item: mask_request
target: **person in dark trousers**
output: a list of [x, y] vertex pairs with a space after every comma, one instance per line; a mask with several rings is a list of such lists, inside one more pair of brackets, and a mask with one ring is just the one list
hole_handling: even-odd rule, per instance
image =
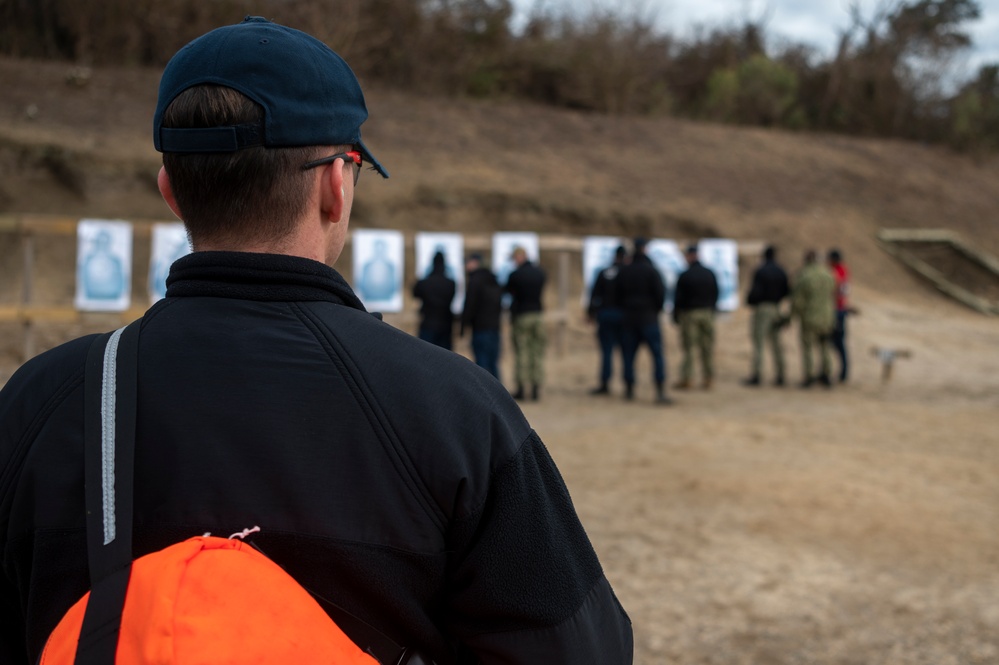
[[625, 398], [631, 400], [634, 396], [635, 373], [634, 366], [638, 348], [642, 343], [647, 346], [653, 358], [653, 375], [656, 393], [655, 403], [667, 405], [673, 402], [666, 394], [666, 368], [659, 317], [666, 295], [666, 288], [662, 276], [645, 252], [647, 241], [643, 238], [635, 238], [634, 251], [630, 262], [621, 268], [617, 283], [617, 298], [623, 310], [623, 333], [622, 337], [623, 369], [625, 384]]
[[446, 275], [445, 255], [437, 251], [433, 257], [431, 272], [413, 286], [413, 296], [422, 301], [420, 313], [419, 338], [451, 351], [454, 322], [454, 316], [451, 308], [456, 292], [456, 282]]
[[544, 377], [544, 357], [546, 345], [546, 334], [544, 326], [542, 296], [546, 278], [544, 270], [529, 260], [523, 247], [515, 247], [511, 256], [517, 266], [508, 278], [505, 290], [511, 297], [510, 307], [512, 335], [515, 358], [515, 370], [516, 388], [514, 399], [525, 400], [525, 386], [530, 385], [530, 398], [537, 402]]
[[467, 329], [471, 329], [471, 347], [476, 364], [483, 368], [499, 380], [499, 361], [501, 350], [501, 336], [502, 290], [494, 273], [483, 264], [482, 256], [476, 252], [469, 256], [466, 265], [467, 279], [465, 301], [461, 317], [460, 336], [464, 336]]
[[680, 325], [683, 353], [683, 359], [679, 381], [675, 386], [680, 389], [689, 389], [692, 384], [694, 360], [695, 354], [700, 358], [702, 374], [702, 388], [711, 389], [714, 376], [713, 358], [715, 338], [714, 320], [719, 292], [717, 278], [711, 270], [701, 264], [698, 258], [698, 249], [696, 245], [690, 245], [684, 254], [689, 267], [678, 278], [675, 289], [673, 315], [674, 321]]
[[609, 382], [612, 376], [613, 356], [616, 349], [620, 351], [623, 332], [623, 311], [618, 303], [617, 281], [627, 254], [624, 245], [616, 248], [613, 263], [599, 272], [591, 290], [587, 312], [589, 320], [597, 323], [597, 336], [601, 354], [599, 385], [590, 392], [594, 395], [602, 395], [609, 394]]
[[[154, 146], [165, 154], [157, 182], [167, 205], [185, 224], [195, 251], [172, 264], [165, 296], [143, 315], [138, 339], [132, 551], [136, 558], [196, 535], [235, 533], [259, 525], [250, 541], [306, 588], [437, 665], [632, 663], [634, 649], [631, 622], [614, 595], [554, 461], [514, 400], [488, 373], [456, 354], [428, 344], [372, 316], [334, 267], [344, 247], [362, 166], [388, 176], [360, 138], [367, 112], [361, 88], [347, 64], [320, 40], [259, 17], [211, 31], [179, 50], [163, 72], [153, 125]], [[37, 664], [42, 646], [60, 618], [89, 587], [84, 469], [84, 375], [93, 334], [64, 344], [31, 359], [0, 390], [0, 664]], [[96, 489], [114, 498], [113, 484]]]
[[831, 338], [831, 344], [839, 360], [840, 369], [838, 379], [840, 383], [844, 383], [848, 380], [849, 370], [849, 364], [846, 340], [846, 321], [848, 316], [852, 311], [849, 305], [850, 277], [849, 271], [842, 259], [842, 252], [837, 249], [833, 249], [828, 252], [827, 259], [829, 268], [836, 280], [836, 319]]
[[785, 359], [781, 339], [781, 335], [785, 322], [781, 309], [781, 302], [791, 294], [787, 273], [776, 261], [777, 252], [775, 246], [767, 246], [764, 251], [762, 263], [754, 272], [750, 289], [747, 295], [747, 305], [753, 309], [750, 330], [753, 347], [751, 373], [743, 382], [746, 386], [757, 386], [761, 385], [762, 359], [765, 346], [769, 345], [774, 367], [774, 383], [778, 386], [785, 386], [786, 370]]

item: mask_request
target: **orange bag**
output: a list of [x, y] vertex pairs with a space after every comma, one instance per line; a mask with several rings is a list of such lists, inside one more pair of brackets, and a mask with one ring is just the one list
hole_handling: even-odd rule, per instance
[[[338, 665], [378, 665], [376, 660], [363, 652], [340, 629], [305, 589], [276, 564], [242, 540], [213, 537], [195, 537], [134, 560], [121, 619], [115, 662], [120, 665], [198, 665], [205, 664], [276, 665], [306, 663]], [[39, 665], [73, 665], [89, 592], [68, 611], [49, 637]]]

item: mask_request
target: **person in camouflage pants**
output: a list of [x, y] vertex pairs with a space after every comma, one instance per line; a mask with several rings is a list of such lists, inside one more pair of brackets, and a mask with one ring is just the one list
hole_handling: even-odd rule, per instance
[[514, 397], [520, 401], [526, 398], [525, 387], [530, 386], [530, 398], [538, 401], [543, 378], [543, 364], [546, 342], [543, 314], [542, 296], [546, 278], [545, 270], [528, 259], [526, 252], [522, 247], [515, 247], [511, 257], [517, 266], [508, 279], [504, 290], [511, 295], [510, 309], [513, 347], [515, 358], [515, 375], [517, 386]]
[[688, 263], [687, 269], [676, 282], [673, 313], [675, 322], [680, 325], [683, 354], [680, 377], [675, 387], [679, 389], [687, 389], [691, 387], [695, 354], [700, 356], [703, 388], [710, 389], [714, 375], [713, 354], [715, 337], [714, 321], [719, 292], [716, 278], [713, 272], [699, 262], [697, 245], [687, 247], [685, 257]]
[[746, 302], [753, 310], [750, 329], [753, 347], [750, 376], [742, 383], [748, 386], [757, 386], [761, 385], [764, 346], [769, 345], [774, 365], [774, 385], [783, 386], [785, 382], [785, 365], [784, 354], [781, 342], [781, 333], [785, 320], [781, 312], [781, 302], [791, 293], [788, 277], [784, 269], [776, 261], [777, 249], [773, 246], [768, 246], [763, 253], [763, 262], [754, 272], [751, 287], [747, 295]]
[[[816, 252], [809, 250], [805, 256], [805, 264], [795, 280], [792, 289], [792, 315], [799, 319], [801, 340], [803, 367], [803, 378], [802, 387], [807, 388], [817, 381], [828, 387], [832, 385], [830, 380], [831, 362], [831, 337], [835, 324], [835, 296], [836, 284], [835, 279], [826, 267], [817, 262]], [[820, 373], [815, 376], [813, 361], [816, 350], [820, 358]]]

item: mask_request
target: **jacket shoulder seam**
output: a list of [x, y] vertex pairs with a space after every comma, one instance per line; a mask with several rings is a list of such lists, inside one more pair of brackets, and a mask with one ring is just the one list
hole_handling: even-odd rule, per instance
[[306, 308], [294, 302], [292, 308], [323, 348], [327, 355], [347, 380], [347, 386], [364, 412], [376, 436], [389, 454], [396, 472], [405, 482], [419, 505], [443, 533], [445, 526], [445, 518], [432, 500], [409, 455], [385, 414], [383, 409], [363, 378], [363, 373], [348, 351], [328, 325]]

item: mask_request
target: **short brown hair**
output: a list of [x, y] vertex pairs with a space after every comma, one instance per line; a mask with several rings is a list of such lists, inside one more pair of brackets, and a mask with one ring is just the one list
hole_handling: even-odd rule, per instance
[[[266, 242], [280, 240], [290, 233], [305, 207], [314, 174], [300, 170], [301, 165], [317, 157], [320, 151], [319, 147], [270, 148], [252, 147], [230, 153], [184, 154], [164, 153], [163, 160], [179, 209], [193, 241], [229, 244], [251, 241]], [[174, 99], [164, 113], [163, 126], [174, 128], [211, 127], [224, 125], [259, 124], [264, 110], [257, 104], [235, 89], [214, 85], [199, 85], [185, 90]]]

